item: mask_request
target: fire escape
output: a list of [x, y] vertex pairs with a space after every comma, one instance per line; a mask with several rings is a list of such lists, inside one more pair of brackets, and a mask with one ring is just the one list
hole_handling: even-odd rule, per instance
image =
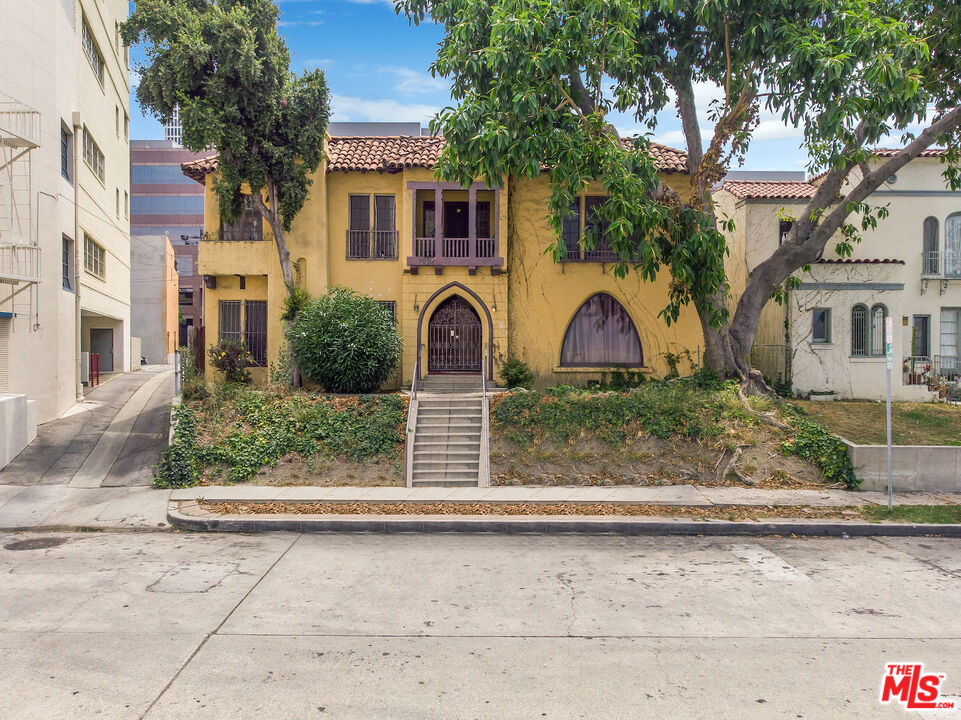
[[[16, 316], [15, 299], [18, 309], [29, 303], [29, 316], [34, 315], [39, 299], [36, 286], [40, 281], [40, 250], [34, 224], [31, 152], [40, 146], [40, 113], [0, 92], [0, 317], [12, 317]], [[9, 286], [9, 293], [3, 290], [3, 286]]]

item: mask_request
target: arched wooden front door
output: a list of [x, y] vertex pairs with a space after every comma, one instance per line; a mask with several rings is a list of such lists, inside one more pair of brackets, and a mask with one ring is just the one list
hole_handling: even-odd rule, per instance
[[479, 316], [469, 303], [460, 297], [455, 295], [440, 304], [429, 320], [428, 335], [428, 373], [477, 373], [481, 371], [482, 326]]

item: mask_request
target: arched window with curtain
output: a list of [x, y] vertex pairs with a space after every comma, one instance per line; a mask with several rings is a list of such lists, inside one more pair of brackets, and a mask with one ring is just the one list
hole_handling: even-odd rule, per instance
[[954, 213], [947, 218], [945, 222], [945, 246], [944, 273], [946, 277], [955, 278], [961, 278], [961, 213]]
[[863, 304], [857, 304], [852, 308], [851, 321], [851, 355], [854, 357], [863, 357], [868, 355], [869, 349], [869, 339], [868, 308]]
[[870, 356], [881, 356], [885, 355], [885, 320], [888, 314], [885, 306], [881, 304], [876, 304], [871, 308], [870, 339]]
[[561, 367], [601, 367], [620, 366], [643, 367], [643, 354], [640, 339], [633, 322], [625, 309], [615, 298], [605, 293], [599, 293], [590, 297], [578, 310], [571, 321], [564, 336], [561, 353]]
[[923, 274], [928, 275], [938, 275], [940, 270], [939, 241], [939, 224], [937, 218], [933, 217], [929, 217], [924, 220], [923, 227]]

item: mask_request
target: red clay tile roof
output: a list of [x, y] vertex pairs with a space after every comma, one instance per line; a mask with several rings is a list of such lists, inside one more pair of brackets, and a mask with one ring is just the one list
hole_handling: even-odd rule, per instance
[[[941, 148], [928, 148], [923, 150], [919, 156], [923, 158], [934, 157], [939, 157], [946, 154], [948, 150]], [[892, 157], [902, 150], [904, 148], [877, 148], [872, 152], [879, 157]]]
[[903, 265], [906, 263], [903, 260], [891, 258], [847, 258], [823, 259], [817, 261], [818, 264], [896, 264]]
[[[436, 164], [444, 145], [443, 137], [420, 136], [366, 137], [360, 136], [330, 137], [328, 144], [328, 172], [397, 172], [407, 168], [431, 168]], [[658, 144], [651, 143], [651, 154], [661, 171], [666, 173], [687, 172], [687, 155], [683, 151]], [[213, 157], [182, 163], [181, 167], [184, 174], [203, 185], [204, 176], [217, 168], [217, 157]]]
[[736, 197], [746, 199], [806, 199], [814, 196], [817, 188], [808, 182], [802, 181], [755, 181], [729, 180], [724, 182], [721, 188], [727, 190]]
[[181, 168], [184, 175], [203, 185], [206, 174], [216, 170], [217, 164], [217, 156], [214, 155], [209, 157], [181, 163]]

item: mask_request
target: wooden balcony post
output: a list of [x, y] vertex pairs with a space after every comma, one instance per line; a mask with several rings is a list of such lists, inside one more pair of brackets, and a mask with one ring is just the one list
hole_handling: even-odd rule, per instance
[[439, 185], [435, 190], [434, 232], [434, 260], [443, 257], [442, 248], [442, 232], [443, 210], [443, 190]]
[[469, 229], [468, 236], [469, 240], [468, 251], [469, 258], [478, 258], [477, 248], [476, 217], [477, 191], [476, 184], [471, 184], [469, 191], [469, 210], [468, 217]]

